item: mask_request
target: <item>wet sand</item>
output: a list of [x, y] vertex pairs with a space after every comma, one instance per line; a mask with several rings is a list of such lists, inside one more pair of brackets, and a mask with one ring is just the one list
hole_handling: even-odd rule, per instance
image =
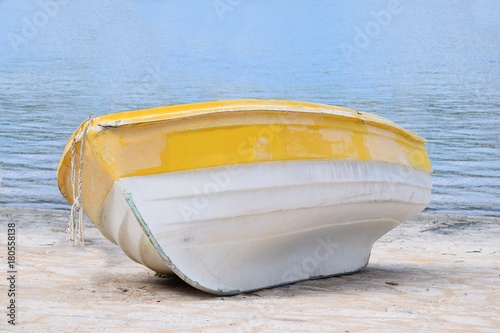
[[166, 332], [170, 331], [193, 332], [304, 332], [399, 332], [403, 331], [436, 332], [500, 332], [500, 218], [453, 216], [422, 214], [391, 231], [375, 243], [369, 265], [361, 272], [351, 275], [311, 281], [229, 297], [213, 296], [194, 289], [175, 276], [160, 278], [143, 266], [128, 259], [119, 248], [105, 239], [90, 223], [86, 223], [85, 248], [74, 247], [66, 239], [65, 231], [68, 212], [10, 208], [0, 208], [0, 253], [4, 275], [7, 276], [7, 250], [6, 246], [8, 223], [15, 223], [17, 240], [16, 311], [16, 328], [12, 328], [6, 315], [8, 281], [4, 277], [0, 286], [3, 312], [0, 331], [47, 332], [81, 331], [114, 332]]

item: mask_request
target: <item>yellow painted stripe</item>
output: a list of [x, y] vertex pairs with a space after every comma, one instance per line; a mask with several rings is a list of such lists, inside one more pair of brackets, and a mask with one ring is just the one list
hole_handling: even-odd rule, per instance
[[261, 112], [209, 115], [186, 120], [179, 119], [169, 122], [156, 122], [92, 131], [88, 140], [93, 143], [95, 153], [99, 155], [106, 167], [115, 178], [146, 175], [232, 164], [285, 160], [346, 159], [367, 161], [372, 160], [410, 165], [421, 169], [430, 170], [430, 164], [427, 158], [416, 159], [412, 162], [410, 155], [425, 155], [425, 148], [420, 142], [411, 140], [395, 133], [366, 124], [357, 119], [311, 114], [294, 114], [282, 119], [271, 113]]

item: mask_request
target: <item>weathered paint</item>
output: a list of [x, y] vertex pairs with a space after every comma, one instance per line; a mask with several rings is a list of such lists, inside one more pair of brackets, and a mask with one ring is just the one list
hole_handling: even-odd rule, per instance
[[131, 193], [124, 192], [123, 195], [135, 217], [146, 235], [162, 258], [169, 266], [171, 261], [159, 245], [155, 238], [151, 232], [148, 225], [144, 220], [141, 214], [134, 203]]
[[[137, 221], [140, 225], [143, 231], [147, 237], [158, 253], [164, 261], [167, 267], [171, 270], [178, 276], [185, 281], [194, 286], [205, 291], [210, 292], [212, 291], [207, 289], [202, 286], [200, 286], [198, 282], [191, 279], [182, 272], [176, 266], [165, 253], [152, 233], [148, 225], [137, 208], [130, 193], [123, 192], [123, 196], [125, 199], [130, 209], [134, 215]], [[223, 290], [219, 290], [220, 294], [237, 294], [240, 290], [233, 290], [229, 292], [224, 292]], [[136, 244], [131, 245], [136, 247]], [[126, 251], [123, 252], [127, 253]]]
[[[99, 208], [90, 206], [103, 200], [113, 182], [121, 178], [219, 166], [223, 165], [273, 161], [346, 159], [350, 160], [381, 161], [406, 165], [430, 172], [431, 166], [426, 153], [423, 139], [385, 119], [365, 113], [361, 114], [355, 111], [321, 104], [281, 101], [229, 101], [167, 107], [113, 114], [93, 119], [88, 131], [85, 143], [84, 159], [88, 173], [83, 176], [88, 183], [101, 184], [91, 195], [86, 190], [83, 199], [87, 214], [98, 225]], [[71, 137], [58, 167], [58, 180], [61, 191], [68, 201], [72, 202], [70, 175]], [[81, 127], [74, 133], [77, 137], [77, 153], [80, 148]]]

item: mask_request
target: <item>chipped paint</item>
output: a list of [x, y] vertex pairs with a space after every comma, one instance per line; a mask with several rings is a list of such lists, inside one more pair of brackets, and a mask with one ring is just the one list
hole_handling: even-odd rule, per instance
[[144, 220], [141, 214], [137, 208], [130, 193], [124, 192], [123, 195], [133, 213], [137, 220], [140, 224], [144, 232], [162, 258], [168, 265], [172, 264], [169, 258], [164, 252], [151, 232], [148, 225]]
[[[214, 293], [214, 291], [209, 289], [202, 286], [197, 282], [192, 280], [176, 267], [174, 263], [170, 259], [163, 250], [152, 233], [148, 225], [145, 221], [134, 202], [131, 193], [124, 191], [123, 195], [127, 203], [135, 217], [141, 226], [145, 234], [166, 264], [175, 274], [188, 283], [194, 287], [207, 292]], [[227, 292], [220, 291], [220, 294], [227, 294]]]

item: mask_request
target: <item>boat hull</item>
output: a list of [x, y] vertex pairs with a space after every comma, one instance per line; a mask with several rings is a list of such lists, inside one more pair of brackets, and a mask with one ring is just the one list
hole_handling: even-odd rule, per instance
[[233, 294], [310, 279], [356, 272], [367, 265], [373, 243], [380, 237], [403, 221], [423, 210], [429, 201], [430, 178], [427, 173], [406, 167], [384, 163], [344, 161], [297, 161], [293, 162], [272, 162], [212, 168], [122, 179], [114, 184], [103, 208], [103, 224], [108, 227], [106, 231], [132, 259], [158, 272], [174, 272], [194, 287], [216, 294]]
[[[69, 140], [58, 168], [58, 181], [61, 192], [71, 204], [77, 202], [105, 237], [122, 248], [129, 257], [157, 272], [173, 272], [196, 288], [215, 294], [234, 294], [309, 279], [356, 272], [367, 265], [373, 243], [392, 228], [423, 210], [429, 204], [431, 188], [430, 177], [431, 167], [422, 138], [383, 118], [338, 107], [303, 102], [246, 100], [204, 103], [135, 111], [99, 117], [82, 125]], [[75, 197], [75, 175], [79, 175], [83, 190]]]

